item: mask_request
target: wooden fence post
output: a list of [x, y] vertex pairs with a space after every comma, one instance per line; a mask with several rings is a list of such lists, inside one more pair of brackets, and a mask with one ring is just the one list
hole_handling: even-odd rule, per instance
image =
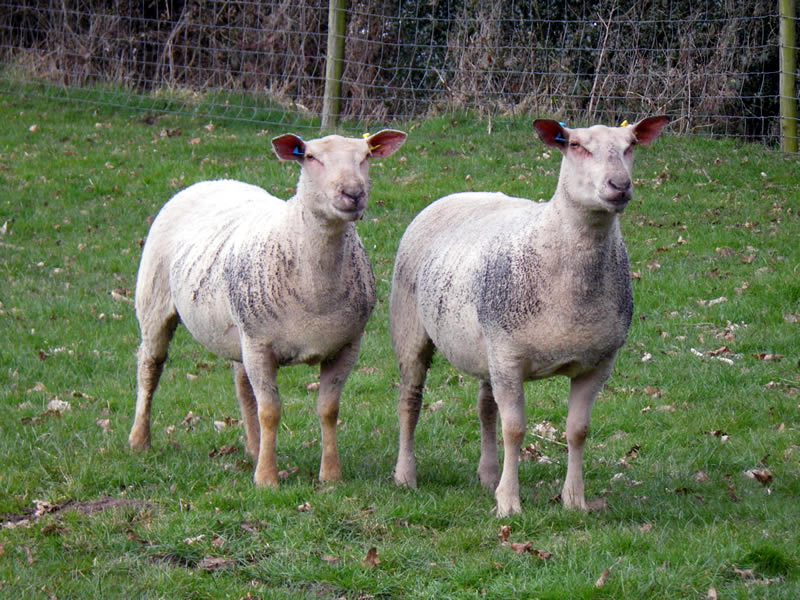
[[329, 12], [326, 67], [321, 129], [326, 130], [336, 126], [338, 122], [341, 104], [341, 97], [344, 47], [346, 28], [346, 18], [345, 10], [346, 0], [329, 0]]
[[796, 5], [795, 0], [779, 0], [780, 20], [780, 85], [779, 89], [780, 99], [781, 130], [782, 148], [784, 152], [798, 152], [797, 105], [796, 76], [796, 33], [795, 29]]

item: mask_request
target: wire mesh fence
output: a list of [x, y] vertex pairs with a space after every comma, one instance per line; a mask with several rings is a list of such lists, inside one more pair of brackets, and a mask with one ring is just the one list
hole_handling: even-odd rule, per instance
[[[501, 119], [525, 115], [557, 117], [570, 123], [613, 122], [656, 113], [670, 114], [676, 131], [731, 136], [773, 143], [779, 139], [779, 14], [776, 0], [598, 0], [591, 2], [514, 0], [499, 2], [472, 0], [351, 0], [347, 6], [340, 114], [345, 127], [404, 121], [454, 111], [468, 111], [484, 118]], [[327, 0], [0, 0], [0, 92], [44, 93], [73, 100], [130, 107], [151, 111], [179, 110], [272, 124], [318, 127], [323, 102], [329, 5]]]

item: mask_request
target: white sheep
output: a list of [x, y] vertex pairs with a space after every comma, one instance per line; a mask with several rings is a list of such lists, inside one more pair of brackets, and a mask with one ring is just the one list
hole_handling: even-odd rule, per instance
[[136, 412], [128, 443], [135, 449], [150, 448], [150, 407], [174, 330], [181, 321], [197, 341], [218, 356], [232, 360], [236, 390], [246, 433], [246, 450], [257, 461], [254, 473], [255, 485], [278, 485], [275, 445], [281, 406], [275, 379], [279, 366], [321, 363], [317, 410], [321, 428], [322, 455], [319, 476], [322, 481], [340, 480], [341, 473], [336, 441], [336, 427], [341, 390], [357, 358], [363, 330], [376, 301], [374, 276], [354, 224], [364, 214], [369, 194], [368, 159], [389, 156], [403, 144], [406, 133], [386, 129], [362, 140], [332, 136], [305, 142], [291, 133], [271, 140], [278, 158], [300, 162], [301, 168], [296, 195], [284, 202], [256, 186], [229, 180], [200, 182], [180, 192], [165, 204], [153, 222], [143, 249], [136, 285], [135, 306], [142, 337], [138, 353]]
[[[655, 140], [669, 119], [655, 116], [628, 126], [569, 129], [553, 120], [536, 120], [533, 126], [543, 142], [563, 153], [559, 180], [552, 200], [541, 204], [499, 193], [463, 193], [446, 196], [428, 206], [412, 221], [401, 239], [393, 272], [390, 306], [391, 337], [401, 376], [398, 413], [400, 423], [399, 452], [394, 477], [398, 484], [416, 487], [414, 432], [419, 416], [425, 379], [435, 349], [439, 350], [453, 366], [479, 379], [478, 410], [481, 426], [481, 455], [477, 473], [484, 487], [495, 490], [498, 517], [521, 512], [517, 466], [525, 430], [523, 381], [561, 375], [571, 378], [567, 420], [568, 468], [561, 496], [564, 507], [586, 509], [582, 472], [582, 457], [593, 399], [611, 372], [618, 349], [623, 345], [632, 316], [633, 304], [628, 261], [617, 218], [632, 196], [633, 146]], [[496, 423], [499, 408], [504, 448], [502, 476], [498, 478]]]

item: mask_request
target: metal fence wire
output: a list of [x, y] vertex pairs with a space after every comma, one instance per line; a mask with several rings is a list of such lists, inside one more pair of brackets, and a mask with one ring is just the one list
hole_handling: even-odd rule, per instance
[[[593, 1], [351, 0], [346, 5], [346, 27], [340, 115], [344, 122], [360, 126], [405, 121], [453, 111], [467, 111], [492, 119], [529, 115], [555, 117], [572, 123], [613, 122], [661, 112], [673, 116], [673, 130], [738, 137], [774, 144], [779, 138], [779, 17], [777, 0], [597, 0]], [[238, 119], [318, 126], [324, 93], [329, 0], [0, 0], [0, 92], [47, 93], [68, 99], [153, 110], [180, 108]]]

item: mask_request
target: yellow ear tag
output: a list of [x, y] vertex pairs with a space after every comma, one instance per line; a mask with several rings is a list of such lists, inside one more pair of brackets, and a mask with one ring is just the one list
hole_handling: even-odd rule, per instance
[[620, 124], [620, 127], [624, 127], [628, 126], [628, 122], [629, 121], [625, 120]]
[[365, 134], [362, 134], [362, 138], [366, 139], [369, 138], [371, 134], [367, 133], [363, 133]]

